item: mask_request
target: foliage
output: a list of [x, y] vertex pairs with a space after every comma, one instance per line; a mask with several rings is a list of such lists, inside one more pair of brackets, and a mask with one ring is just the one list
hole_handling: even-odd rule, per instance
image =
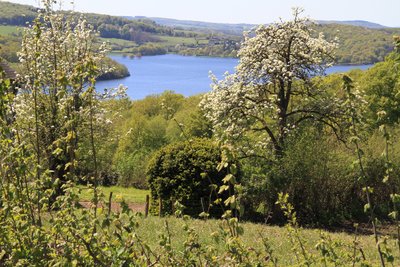
[[[38, 166], [37, 174], [39, 179], [42, 170], [49, 170], [54, 183], [58, 178], [63, 183], [68, 180], [74, 179], [80, 159], [77, 150], [84, 143], [90, 143], [91, 148], [95, 147], [94, 140], [95, 125], [103, 125], [106, 116], [100, 112], [99, 99], [112, 96], [110, 94], [98, 95], [94, 89], [95, 78], [101, 73], [98, 67], [105, 56], [106, 50], [104, 46], [99, 48], [95, 43], [94, 31], [83, 18], [65, 18], [62, 14], [54, 12], [51, 1], [44, 3], [45, 8], [44, 12], [40, 12], [33, 25], [24, 31], [20, 60], [22, 64], [24, 76], [21, 81], [23, 85], [17, 96], [15, 108], [16, 116], [16, 128], [19, 133], [19, 138], [28, 144], [27, 149], [35, 155], [34, 159]], [[97, 178], [97, 161], [90, 174]], [[61, 191], [61, 184], [59, 184], [57, 194]]]
[[[320, 162], [314, 155], [319, 155], [318, 143], [322, 136], [314, 138], [313, 134], [331, 129], [333, 133], [340, 135], [339, 100], [323, 87], [317, 87], [313, 77], [322, 73], [332, 60], [332, 51], [335, 47], [334, 43], [327, 42], [321, 34], [315, 38], [308, 19], [300, 17], [301, 10], [294, 10], [294, 17], [292, 21], [282, 22], [260, 27], [256, 30], [254, 37], [247, 37], [239, 52], [240, 61], [235, 74], [226, 76], [222, 81], [215, 81], [212, 92], [206, 95], [201, 103], [207, 118], [212, 122], [216, 136], [219, 140], [232, 146], [243, 160], [243, 168], [248, 178], [243, 181], [246, 193], [244, 203], [253, 211], [258, 209], [257, 204], [266, 214], [272, 211], [277, 219], [279, 213], [274, 205], [277, 195], [281, 191], [290, 191], [295, 200], [296, 208], [300, 208], [301, 218], [313, 221], [314, 211], [321, 222], [324, 217], [332, 219], [328, 212], [323, 214], [327, 210], [335, 211], [345, 200], [344, 196], [333, 197], [328, 203], [314, 202], [315, 191], [320, 189], [329, 176], [326, 188], [322, 187], [321, 194], [332, 192], [340, 192], [341, 188], [328, 187], [337, 183], [338, 176], [334, 175], [322, 165], [331, 155], [323, 154]], [[305, 189], [309, 194], [304, 194]]]
[[[114, 132], [117, 125], [124, 111], [130, 107], [130, 101], [126, 98], [119, 99], [103, 99], [98, 102], [97, 109], [100, 112], [99, 123], [94, 124], [93, 133], [93, 138], [96, 142], [93, 143], [90, 138], [81, 139], [80, 144], [76, 153], [79, 157], [80, 163], [75, 172], [79, 175], [79, 182], [86, 184], [85, 176], [93, 174], [93, 170], [97, 167], [98, 176], [97, 179], [99, 184], [108, 186], [111, 185], [115, 185], [118, 179], [118, 175], [113, 166], [112, 159], [114, 156], [119, 137]], [[120, 86], [120, 91], [114, 92], [111, 90], [106, 90], [104, 93], [110, 97], [110, 93], [117, 93], [120, 97], [125, 88]], [[82, 136], [90, 136], [91, 132], [90, 127], [84, 127], [81, 131]], [[93, 157], [93, 144], [96, 151], [96, 164], [94, 164]]]
[[224, 45], [214, 45], [212, 46], [207, 46], [190, 48], [181, 48], [177, 51], [179, 54], [188, 55], [200, 56], [221, 57], [233, 57], [231, 58], [237, 57], [238, 47], [234, 46], [235, 47], [231, 47]]
[[14, 63], [19, 62], [19, 59], [17, 53], [20, 49], [20, 42], [18, 37], [14, 36], [8, 36], [0, 35], [0, 57], [10, 62]]
[[[316, 120], [334, 127], [331, 114], [335, 112], [332, 99], [328, 99], [325, 94], [311, 85], [311, 77], [323, 73], [332, 58], [332, 51], [335, 45], [324, 40], [323, 35], [313, 38], [308, 19], [300, 17], [301, 10], [294, 10], [294, 20], [259, 27], [256, 31], [254, 37], [247, 37], [239, 52], [240, 61], [235, 74], [226, 76], [222, 81], [214, 80], [213, 91], [206, 95], [202, 103], [207, 117], [213, 124], [217, 134], [221, 140], [233, 143], [238, 139], [242, 143], [238, 146], [243, 150], [254, 151], [258, 148], [262, 151], [272, 147], [273, 154], [281, 156], [284, 150], [285, 140], [289, 133], [307, 120]], [[251, 147], [244, 147], [251, 134], [256, 143]]]
[[167, 52], [167, 50], [163, 47], [161, 45], [151, 44], [153, 43], [148, 43], [143, 45], [142, 45], [137, 48], [132, 49], [129, 51], [128, 52], [141, 56], [160, 55], [166, 54]]
[[[281, 191], [289, 193], [290, 201], [294, 206], [297, 212], [298, 221], [302, 224], [337, 224], [347, 220], [368, 221], [367, 215], [362, 212], [365, 201], [365, 196], [362, 192], [362, 184], [359, 179], [358, 165], [348, 143], [338, 142], [334, 134], [324, 130], [320, 125], [306, 124], [294, 134], [290, 136], [287, 141], [286, 152], [277, 165], [262, 158], [248, 158], [242, 161], [244, 176], [249, 178], [243, 180], [245, 191], [244, 203], [247, 211], [247, 216], [253, 219], [262, 219], [261, 215], [267, 217], [272, 214], [272, 221], [282, 221], [281, 213], [274, 204], [276, 195]], [[390, 146], [392, 171], [389, 183], [381, 183], [386, 171], [387, 165], [382, 155], [382, 149], [386, 146], [379, 130], [372, 130], [366, 122], [368, 105], [364, 102], [361, 109], [359, 105], [361, 101], [357, 100], [358, 105], [356, 109], [359, 116], [363, 117], [364, 128], [359, 139], [362, 150], [364, 168], [367, 175], [366, 183], [375, 189], [370, 198], [374, 204], [374, 210], [378, 217], [384, 220], [388, 220], [388, 214], [391, 208], [390, 195], [399, 190], [398, 183], [399, 146], [393, 142]], [[325, 78], [339, 96], [343, 93], [340, 88], [341, 74]], [[398, 135], [398, 127], [389, 127], [388, 131], [394, 136]], [[335, 87], [338, 80], [340, 87]], [[348, 135], [347, 141], [353, 140]], [[249, 211], [257, 211], [257, 215]]]
[[[187, 55], [210, 56], [236, 57], [240, 45], [243, 29], [250, 29], [255, 25], [233, 25], [202, 23], [194, 23], [202, 26], [183, 26], [183, 30], [176, 21], [174, 27], [165, 25], [165, 19], [155, 19], [161, 23], [156, 23], [150, 19], [140, 18], [133, 19], [99, 14], [85, 14], [89, 22], [101, 36], [113, 43], [111, 49], [118, 52], [135, 54], [150, 55], [157, 53], [164, 54], [165, 51]], [[371, 29], [357, 26], [334, 24], [317, 24], [312, 26], [316, 32], [323, 32], [329, 41], [339, 36], [340, 48], [337, 53], [336, 64], [369, 64], [382, 61], [386, 55], [393, 50], [392, 35], [399, 34], [399, 29], [386, 28], [382, 29]], [[10, 25], [25, 26], [27, 22], [32, 24], [37, 8], [29, 6], [10, 3], [1, 1], [0, 8], [3, 12], [0, 16], [0, 23]], [[159, 47], [150, 49], [149, 45]], [[115, 40], [119, 40], [117, 45]]]
[[119, 141], [114, 160], [116, 169], [120, 175], [120, 178], [117, 184], [126, 186], [131, 185], [141, 188], [145, 187], [145, 169], [147, 160], [152, 152], [166, 144], [165, 135], [166, 122], [164, 118], [158, 116], [150, 119], [142, 115], [139, 115], [125, 125], [126, 129], [126, 133]]
[[394, 36], [395, 46], [396, 51], [399, 52], [400, 50], [399, 51], [400, 47], [400, 37], [398, 36]]
[[[277, 202], [288, 220], [287, 231], [288, 238], [282, 238], [282, 230], [275, 228], [239, 223], [239, 216], [234, 217], [237, 210], [242, 215], [242, 185], [237, 183], [239, 171], [236, 164], [231, 164], [238, 154], [228, 146], [222, 146], [222, 152], [210, 139], [190, 139], [194, 136], [209, 135], [208, 122], [202, 122], [202, 113], [192, 105], [198, 102], [198, 98], [186, 98], [170, 92], [132, 103], [125, 99], [100, 101], [100, 95], [94, 93], [94, 78], [99, 72], [101, 52], [97, 57], [91, 29], [82, 20], [72, 21], [53, 11], [54, 1], [48, 0], [38, 19], [25, 35], [21, 57], [24, 61], [25, 75], [20, 91], [16, 94], [16, 84], [0, 78], [0, 266], [279, 266], [355, 266], [398, 265], [399, 236], [380, 237], [374, 228], [375, 243], [367, 236], [320, 233], [318, 238], [314, 231], [301, 230], [295, 207], [303, 202], [308, 209], [311, 199], [299, 200], [300, 192], [317, 198], [317, 208], [327, 207], [319, 202], [324, 192], [341, 186], [341, 178], [349, 183], [361, 181], [367, 201], [365, 208], [374, 223], [378, 214], [376, 209], [380, 195], [389, 195], [391, 208], [389, 216], [398, 227], [398, 171], [396, 167], [400, 161], [400, 145], [391, 141], [399, 131], [395, 122], [389, 124], [385, 111], [378, 111], [377, 116], [380, 134], [368, 122], [367, 105], [353, 88], [351, 79], [345, 76], [345, 94], [350, 101], [340, 102], [345, 118], [350, 120], [350, 141], [356, 146], [357, 160], [347, 175], [347, 156], [352, 153], [336, 143], [333, 134], [319, 124], [309, 120], [285, 139], [287, 152], [280, 157], [283, 176], [289, 173], [291, 182], [283, 188], [296, 194], [292, 197], [280, 192]], [[213, 178], [221, 182], [221, 186], [212, 186], [211, 190], [229, 193], [224, 202], [226, 210], [221, 220], [192, 221], [186, 215], [181, 219], [168, 218], [164, 219], [148, 218], [133, 214], [124, 201], [120, 202], [120, 211], [111, 211], [111, 195], [107, 200], [98, 187], [99, 172], [112, 169], [109, 160], [120, 144], [125, 120], [132, 120], [131, 127], [139, 138], [127, 139], [124, 150], [134, 154], [141, 146], [146, 153], [173, 140], [188, 139], [184, 142], [171, 145], [159, 151], [150, 166], [158, 186], [153, 191], [156, 197], [169, 197], [173, 192], [176, 201], [176, 215], [182, 216], [181, 211], [192, 212], [191, 205], [199, 202], [194, 196], [210, 191], [209, 185], [214, 183]], [[248, 158], [247, 171], [257, 170], [256, 175], [263, 174], [263, 168], [273, 166], [269, 162]], [[82, 179], [87, 174], [96, 178], [83, 189], [73, 181]], [[82, 209], [79, 201], [82, 195], [91, 196], [91, 206]], [[109, 125], [123, 128], [114, 139], [109, 137], [116, 134]], [[105, 92], [101, 97], [120, 96], [119, 92]], [[380, 191], [379, 185], [381, 179], [388, 189]], [[279, 169], [271, 169], [269, 175], [279, 175]], [[297, 176], [302, 179], [309, 175], [314, 177], [308, 180], [291, 179]], [[175, 122], [187, 115], [183, 125]], [[333, 78], [325, 83], [334, 85], [337, 81]], [[316, 183], [307, 190], [307, 182]], [[249, 135], [250, 142], [259, 136]], [[175, 134], [176, 129], [181, 130], [182, 136]], [[381, 151], [383, 146], [384, 156], [377, 156]], [[344, 194], [333, 189], [332, 194]], [[139, 130], [144, 126], [148, 127], [144, 132]], [[366, 143], [368, 149], [360, 150]], [[357, 193], [353, 192], [351, 196], [357, 198]], [[322, 192], [312, 193], [320, 188]], [[377, 186], [371, 187], [372, 180]], [[172, 182], [181, 183], [178, 187]], [[60, 187], [64, 194], [59, 195]], [[252, 231], [248, 228], [262, 229]]]
[[184, 214], [189, 214], [193, 216], [197, 216], [202, 212], [216, 214], [221, 213], [220, 207], [213, 207], [214, 201], [217, 197], [217, 187], [222, 185], [222, 180], [227, 173], [225, 168], [218, 170], [217, 166], [221, 160], [221, 152], [217, 146], [211, 141], [204, 139], [196, 139], [183, 142], [172, 144], [163, 148], [153, 155], [149, 163], [147, 172], [149, 184], [153, 201], [153, 205], [157, 205], [157, 200], [162, 200], [163, 204], [162, 213], [171, 213], [172, 204], [177, 201], [184, 206]]
[[21, 26], [26, 26], [27, 21], [28, 22], [32, 22], [36, 17], [38, 9], [34, 7], [30, 6], [13, 3], [4, 1], [3, 0], [0, 4], [1, 10], [2, 10], [2, 14], [0, 18], [0, 24], [16, 25]]
[[319, 25], [315, 26], [318, 31], [323, 31], [327, 39], [331, 39], [338, 38], [340, 50], [338, 48], [336, 61], [340, 64], [369, 64], [383, 61], [386, 55], [393, 51], [392, 37], [393, 33], [390, 29], [372, 29], [364, 27], [356, 27], [348, 25], [328, 24], [326, 25]]
[[[399, 94], [400, 90], [400, 77], [399, 64], [396, 60], [396, 54], [392, 53], [382, 62], [376, 64], [364, 73], [365, 78], [361, 85], [361, 89], [365, 93], [369, 106], [369, 112], [368, 116], [371, 121], [371, 124], [378, 126], [379, 123], [385, 123], [392, 125], [399, 122], [400, 114], [399, 106], [400, 96]], [[378, 120], [378, 112], [386, 112], [385, 121]]]
[[98, 78], [97, 76], [97, 80], [104, 80], [119, 79], [124, 78], [130, 76], [130, 74], [126, 66], [121, 64], [110, 58], [106, 57], [102, 60], [101, 65], [102, 73]]
[[[107, 158], [112, 158], [112, 166], [103, 169], [110, 173], [117, 172], [118, 178], [117, 184], [125, 186], [135, 186], [141, 188], [147, 188], [145, 171], [148, 160], [155, 151], [168, 144], [194, 137], [211, 137], [211, 131], [210, 126], [197, 106], [200, 100], [200, 96], [185, 98], [181, 95], [166, 90], [163, 94], [149, 96], [142, 100], [136, 100], [131, 103], [119, 113], [119, 118], [113, 120], [112, 126], [114, 130], [108, 134], [108, 143], [112, 140], [112, 148], [105, 148], [100, 150], [113, 154]], [[112, 110], [118, 107], [123, 107], [117, 104]]]

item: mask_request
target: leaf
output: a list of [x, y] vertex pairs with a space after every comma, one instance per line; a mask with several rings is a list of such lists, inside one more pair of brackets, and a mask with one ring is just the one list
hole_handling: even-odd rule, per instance
[[209, 186], [211, 190], [217, 190], [218, 189], [218, 185], [214, 184], [210, 184]]
[[240, 226], [239, 225], [236, 229], [238, 235], [243, 235], [244, 233], [244, 228]]
[[370, 209], [370, 204], [368, 203], [364, 205], [364, 212], [367, 213]]
[[390, 197], [393, 203], [396, 204], [400, 203], [400, 194], [391, 194]]
[[229, 189], [229, 186], [227, 185], [221, 185], [219, 190], [218, 193], [219, 194], [220, 194]]
[[243, 193], [243, 186], [240, 184], [236, 184], [234, 185], [235, 191], [238, 195], [239, 194]]
[[373, 187], [371, 187], [367, 186], [369, 187], [364, 187], [362, 188], [363, 192], [366, 192], [369, 191], [367, 192], [372, 194], [374, 191]]
[[231, 206], [231, 208], [236, 208], [234, 207], [236, 203], [236, 199], [235, 195], [228, 197], [224, 202], [225, 206]]
[[124, 246], [122, 247], [117, 251], [117, 255], [120, 256], [125, 252], [125, 247]]
[[227, 175], [221, 180], [225, 183], [229, 183], [234, 184], [236, 180], [234, 175], [233, 174], [229, 174]]
[[394, 211], [391, 212], [387, 215], [394, 220], [397, 220], [398, 216], [398, 212]]
[[205, 219], [209, 217], [209, 213], [203, 212], [202, 211], [199, 215], [199, 217], [204, 218]]
[[355, 136], [351, 136], [349, 139], [350, 142], [352, 143], [359, 142], [360, 141], [359, 137]]
[[222, 214], [221, 218], [226, 219], [232, 217], [232, 211], [230, 210], [226, 210], [228, 211], [225, 211], [223, 215]]
[[71, 162], [67, 162], [69, 163], [65, 164], [64, 170], [68, 170], [69, 167], [73, 165]]
[[57, 156], [61, 154], [63, 151], [64, 150], [60, 148], [56, 148], [52, 153], [52, 154]]

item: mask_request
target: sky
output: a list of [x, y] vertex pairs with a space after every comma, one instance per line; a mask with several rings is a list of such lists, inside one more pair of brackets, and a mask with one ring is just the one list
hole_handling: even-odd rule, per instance
[[[306, 10], [304, 14], [315, 20], [364, 20], [377, 23], [391, 27], [400, 27], [400, 0], [284, 0], [168, 0], [75, 0], [74, 7], [76, 11], [126, 16], [137, 16], [158, 17], [189, 20], [226, 23], [240, 23], [259, 24], [268, 23], [276, 21], [280, 18], [286, 19], [290, 18], [292, 7], [302, 7]], [[7, 1], [38, 6], [38, 0], [9, 0]], [[70, 1], [64, 1], [66, 8], [71, 9]]]

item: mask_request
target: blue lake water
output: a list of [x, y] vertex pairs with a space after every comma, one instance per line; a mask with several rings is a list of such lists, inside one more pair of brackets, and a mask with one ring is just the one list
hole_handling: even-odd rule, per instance
[[[152, 94], [159, 94], [166, 90], [172, 90], [183, 95], [188, 96], [206, 92], [210, 90], [211, 81], [209, 77], [209, 72], [212, 71], [218, 78], [222, 78], [226, 71], [232, 73], [239, 59], [229, 58], [219, 58], [207, 57], [185, 56], [170, 54], [167, 55], [151, 56], [146, 56], [139, 58], [130, 59], [121, 55], [110, 55], [114, 60], [127, 66], [131, 76], [121, 79], [97, 82], [97, 89], [116, 87], [121, 84], [128, 87], [127, 94], [132, 99], [141, 99]], [[354, 68], [367, 69], [372, 65], [354, 65], [352, 66], [333, 66], [326, 71], [328, 74], [336, 72], [345, 72]]]

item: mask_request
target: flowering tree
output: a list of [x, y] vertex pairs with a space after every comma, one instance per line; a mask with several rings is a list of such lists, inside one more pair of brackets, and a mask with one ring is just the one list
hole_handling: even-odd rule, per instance
[[[231, 75], [226, 75], [224, 80], [218, 81], [214, 78], [213, 90], [205, 96], [201, 104], [220, 138], [231, 143], [240, 140], [242, 152], [252, 153], [255, 147], [261, 148], [265, 151], [266, 146], [272, 146], [275, 155], [282, 155], [285, 143], [285, 139], [291, 130], [308, 120], [320, 121], [335, 129], [337, 125], [332, 118], [335, 102], [330, 99], [325, 91], [319, 89], [313, 85], [312, 77], [323, 74], [326, 68], [333, 63], [333, 54], [336, 44], [325, 40], [322, 34], [316, 35], [311, 28], [312, 23], [309, 19], [301, 17], [302, 10], [294, 9], [293, 20], [274, 23], [267, 26], [262, 25], [257, 28], [254, 36], [247, 34], [238, 55], [240, 60], [235, 73]], [[256, 145], [246, 150], [246, 142], [253, 144], [254, 140], [258, 141]]]

